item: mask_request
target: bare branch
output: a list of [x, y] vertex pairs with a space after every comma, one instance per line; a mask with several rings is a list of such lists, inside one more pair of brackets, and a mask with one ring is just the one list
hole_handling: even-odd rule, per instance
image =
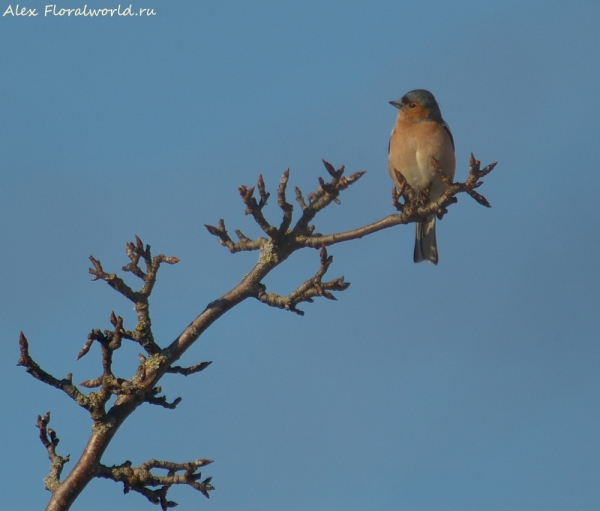
[[255, 297], [262, 302], [270, 306], [289, 310], [303, 316], [304, 312], [296, 308], [297, 304], [303, 302], [313, 302], [313, 297], [318, 296], [322, 296], [331, 300], [336, 300], [334, 295], [329, 291], [342, 291], [347, 289], [351, 284], [344, 281], [344, 276], [328, 282], [322, 282], [322, 277], [327, 271], [333, 260], [333, 256], [328, 256], [324, 245], [320, 252], [320, 267], [316, 274], [310, 279], [306, 281], [287, 296], [283, 296], [272, 293], [266, 293], [266, 288], [264, 285], [259, 288]]
[[[402, 212], [390, 215], [380, 220], [359, 228], [344, 232], [326, 235], [300, 236], [296, 238], [296, 242], [302, 246], [317, 248], [323, 245], [328, 246], [346, 241], [354, 240], [396, 225], [422, 221], [433, 214], [440, 216], [447, 212], [448, 207], [457, 202], [456, 195], [460, 193], [467, 193], [484, 206], [490, 207], [486, 198], [473, 191], [484, 183], [479, 179], [492, 171], [496, 163], [491, 164], [480, 170], [480, 162], [471, 155], [469, 176], [465, 182], [455, 182], [449, 186], [437, 201], [424, 203], [427, 193], [417, 194], [407, 185], [401, 190], [392, 195], [393, 204]], [[399, 203], [399, 197], [404, 198], [404, 204]]]
[[136, 235], [136, 245], [131, 242], [126, 242], [126, 254], [132, 262], [123, 267], [123, 271], [127, 271], [132, 273], [142, 280], [146, 280], [147, 276], [138, 266], [140, 257], [144, 257], [146, 264], [151, 263], [151, 254], [149, 244], [144, 251], [142, 240]]
[[220, 219], [217, 227], [206, 224], [205, 225], [209, 233], [217, 237], [220, 244], [228, 248], [231, 253], [234, 253], [242, 251], [250, 251], [259, 249], [265, 241], [263, 237], [256, 240], [252, 240], [243, 235], [240, 230], [235, 231], [240, 241], [238, 243], [234, 243], [229, 236], [226, 230], [224, 220]]
[[277, 235], [277, 230], [267, 222], [262, 213], [262, 209], [266, 204], [270, 194], [265, 192], [265, 188], [264, 181], [260, 173], [257, 184], [260, 197], [260, 202], [257, 202], [253, 196], [254, 190], [254, 186], [249, 189], [244, 185], [241, 185], [238, 189], [246, 208], [245, 214], [251, 214], [256, 222], [267, 235], [272, 238]]
[[[138, 291], [134, 291], [120, 278], [114, 274], [108, 274], [104, 271], [100, 262], [90, 255], [90, 260], [95, 268], [88, 270], [95, 276], [93, 280], [104, 280], [112, 287], [135, 304], [134, 308], [137, 312], [138, 322], [135, 331], [127, 332], [120, 330], [118, 335], [131, 339], [137, 342], [151, 355], [159, 353], [161, 348], [155, 343], [151, 327], [151, 321], [149, 313], [149, 297], [155, 284], [157, 273], [162, 263], [173, 264], [180, 262], [178, 258], [161, 254], [153, 258], [151, 254], [151, 250], [149, 245], [144, 246], [142, 240], [136, 236], [136, 243], [126, 242], [126, 253], [131, 262], [122, 268], [123, 270], [134, 274], [143, 281], [143, 287]], [[142, 271], [138, 264], [142, 258], [145, 262], [146, 272]], [[89, 350], [89, 345], [85, 344], [81, 351]]]
[[171, 403], [169, 403], [166, 398], [166, 396], [156, 397], [151, 396], [145, 399], [150, 404], [161, 406], [168, 409], [175, 409], [182, 400], [181, 396], [177, 398]]
[[162, 396], [158, 397], [155, 395], [162, 391], [162, 387], [155, 387], [151, 392], [146, 398], [145, 401], [151, 404], [161, 406], [168, 409], [175, 409], [178, 404], [182, 401], [181, 397], [176, 398], [172, 403], [169, 403], [166, 398], [166, 396]]
[[[104, 478], [123, 483], [125, 494], [132, 490], [144, 495], [151, 503], [160, 505], [163, 511], [176, 506], [176, 503], [167, 499], [167, 492], [172, 485], [187, 485], [201, 493], [209, 499], [209, 492], [215, 489], [211, 484], [211, 476], [198, 483], [202, 476], [198, 469], [211, 463], [212, 460], [202, 459], [186, 463], [176, 463], [151, 459], [137, 467], [133, 467], [130, 461], [110, 467], [100, 464], [97, 477]], [[166, 476], [159, 476], [152, 474], [151, 470], [157, 468], [169, 471]], [[156, 490], [151, 490], [150, 487], [160, 487]], [[185, 473], [177, 475], [181, 470]]]
[[80, 383], [81, 386], [87, 388], [96, 388], [101, 386], [103, 381], [103, 377], [102, 376], [98, 378], [91, 380], [86, 380]]
[[59, 439], [56, 435], [55, 431], [46, 427], [50, 421], [50, 410], [43, 417], [38, 415], [37, 420], [37, 426], [39, 430], [39, 436], [42, 443], [48, 452], [48, 456], [51, 462], [50, 473], [44, 480], [45, 488], [49, 491], [53, 493], [60, 484], [60, 477], [65, 464], [70, 461], [70, 454], [63, 457], [56, 453], [56, 447], [59, 443]]
[[262, 174], [259, 174], [257, 185], [259, 192], [260, 198], [260, 202], [257, 206], [261, 209], [266, 205], [267, 201], [270, 196], [270, 193], [265, 192], [265, 184], [263, 179]]
[[[146, 391], [143, 385], [143, 378], [139, 378], [145, 369], [140, 370], [137, 379], [127, 380], [115, 377], [112, 370], [113, 352], [121, 347], [121, 341], [124, 334], [122, 317], [117, 317], [112, 311], [110, 320], [114, 327], [114, 331], [105, 330], [103, 334], [98, 328], [88, 334], [88, 339], [78, 355], [78, 359], [87, 354], [94, 341], [100, 343], [103, 373], [99, 378], [83, 381], [82, 386], [88, 388], [100, 388], [99, 393], [91, 394], [89, 398], [93, 397], [93, 405], [91, 415], [95, 421], [104, 421], [106, 417], [105, 406], [112, 395], [145, 395]], [[145, 368], [145, 357], [143, 367]]]
[[471, 152], [470, 159], [470, 169], [469, 176], [465, 183], [465, 191], [480, 204], [486, 207], [492, 207], [485, 197], [474, 191], [474, 189], [482, 185], [484, 183], [480, 179], [490, 173], [494, 169], [497, 164], [497, 162], [487, 165], [482, 171], [480, 168], [480, 161], [475, 159], [474, 155]]
[[124, 281], [118, 277], [114, 273], [110, 274], [104, 272], [103, 268], [100, 261], [95, 259], [93, 256], [88, 256], [94, 267], [89, 269], [90, 274], [94, 275], [93, 280], [105, 280], [111, 287], [134, 303], [138, 300], [137, 294], [130, 287], [126, 285]]
[[305, 207], [301, 205], [305, 203], [298, 188], [296, 192], [297, 199], [303, 209], [302, 217], [298, 221], [293, 229], [296, 234], [304, 235], [310, 221], [315, 217], [318, 212], [328, 206], [333, 201], [339, 203], [338, 196], [341, 191], [347, 188], [365, 174], [365, 171], [356, 172], [347, 178], [343, 176], [344, 170], [344, 166], [340, 167], [336, 172], [331, 164], [323, 160], [324, 165], [332, 178], [329, 183], [325, 183], [323, 179], [319, 178], [320, 187], [313, 193], [308, 195], [309, 205]]
[[300, 206], [302, 210], [306, 209], [307, 206], [304, 199], [301, 191], [299, 187], [296, 186], [295, 189], [296, 200]]
[[[147, 297], [150, 296], [151, 292], [156, 281], [156, 275], [160, 266], [163, 262], [169, 264], [175, 264], [180, 261], [178, 258], [161, 254], [152, 259], [150, 245], [145, 246], [139, 237], [135, 235], [136, 243], [126, 242], [126, 253], [132, 262], [122, 268], [125, 271], [131, 272], [144, 281], [144, 285], [139, 293]], [[146, 268], [146, 274], [139, 267], [139, 259], [143, 257]]]
[[[148, 300], [156, 280], [157, 271], [162, 263], [175, 264], [179, 259], [162, 255], [153, 257], [150, 248], [136, 236], [135, 243], [126, 243], [126, 252], [130, 261], [122, 270], [132, 273], [144, 283], [136, 292], [114, 274], [105, 273], [100, 262], [90, 256], [93, 267], [90, 271], [95, 280], [104, 280], [112, 287], [134, 303], [138, 321], [134, 331], [125, 330], [122, 318], [112, 313], [110, 319], [113, 330], [92, 330], [77, 358], [89, 352], [94, 341], [100, 344], [103, 372], [99, 378], [86, 380], [82, 386], [100, 389], [85, 396], [73, 385], [71, 374], [61, 381], [42, 370], [29, 356], [27, 340], [21, 333], [19, 364], [40, 381], [60, 389], [89, 411], [94, 422], [91, 435], [82, 455], [63, 482], [59, 482], [60, 472], [52, 476], [53, 494], [46, 511], [63, 511], [69, 508], [92, 478], [101, 477], [123, 482], [126, 491], [135, 490], [165, 510], [177, 504], [167, 499], [167, 492], [173, 484], [187, 484], [207, 496], [214, 488], [210, 485], [211, 477], [199, 482], [201, 476], [196, 469], [211, 462], [204, 460], [181, 464], [151, 460], [135, 468], [129, 461], [120, 466], [106, 467], [100, 463], [105, 450], [121, 425], [144, 402], [171, 409], [176, 407], [181, 399], [168, 402], [157, 384], [166, 372], [187, 375], [202, 371], [211, 363], [205, 362], [186, 368], [174, 365], [194, 342], [220, 317], [247, 298], [253, 297], [268, 305], [304, 314], [296, 308], [300, 302], [312, 302], [316, 295], [335, 300], [332, 291], [344, 291], [349, 285], [342, 277], [326, 282], [322, 280], [333, 260], [327, 253], [326, 246], [361, 237], [395, 225], [421, 221], [432, 214], [443, 215], [448, 206], [456, 201], [455, 195], [464, 191], [484, 206], [489, 206], [487, 200], [474, 190], [483, 184], [481, 179], [493, 169], [494, 163], [481, 170], [480, 163], [471, 156], [469, 178], [463, 183], [448, 183], [447, 189], [437, 201], [429, 203], [427, 190], [417, 194], [407, 186], [401, 186], [393, 195], [394, 205], [399, 212], [368, 225], [344, 232], [325, 235], [315, 234], [314, 227], [309, 224], [319, 212], [333, 202], [339, 203], [338, 195], [365, 173], [360, 171], [345, 178], [343, 166], [336, 170], [329, 163], [324, 162], [331, 181], [319, 180], [319, 188], [305, 199], [296, 187], [296, 200], [303, 212], [292, 229], [292, 206], [287, 203], [286, 195], [289, 173], [284, 171], [277, 192], [277, 204], [283, 211], [283, 220], [277, 229], [269, 224], [261, 213], [269, 197], [261, 175], [257, 185], [259, 200], [253, 197], [254, 188], [239, 187], [246, 210], [269, 237], [252, 240], [235, 230], [240, 242], [231, 241], [222, 219], [216, 227], [206, 226], [210, 233], [232, 252], [261, 249], [258, 261], [234, 288], [210, 303], [167, 348], [161, 349], [155, 342], [152, 334]], [[315, 275], [286, 296], [267, 293], [263, 281], [270, 272], [297, 250], [307, 248], [320, 248], [320, 266]], [[112, 367], [112, 355], [121, 345], [123, 338], [139, 342], [149, 356], [139, 355], [140, 363], [134, 376], [126, 380], [115, 376]], [[45, 446], [54, 448], [58, 440], [48, 428], [40, 437]], [[114, 404], [107, 413], [104, 408], [112, 395], [118, 396]], [[156, 468], [168, 470], [167, 476], [155, 476], [151, 471]], [[38, 427], [45, 427], [44, 420], [40, 418]]]
[[285, 235], [290, 225], [292, 220], [292, 216], [293, 206], [286, 201], [286, 190], [289, 177], [289, 167], [283, 174], [280, 180], [278, 191], [278, 206], [282, 209], [283, 213], [283, 219], [281, 224], [279, 228], [279, 235], [281, 236]]
[[181, 374], [185, 376], [190, 376], [188, 375], [194, 374], [203, 370], [209, 366], [213, 362], [211, 361], [207, 362], [203, 362], [190, 367], [186, 368], [179, 366], [171, 366], [166, 372], [168, 373]]
[[92, 411], [92, 405], [88, 397], [81, 393], [72, 382], [72, 375], [68, 374], [66, 378], [59, 380], [42, 369], [30, 356], [28, 342], [22, 331], [19, 339], [20, 351], [20, 357], [17, 365], [25, 367], [26, 371], [35, 378], [47, 384], [63, 391], [79, 405], [89, 411]]

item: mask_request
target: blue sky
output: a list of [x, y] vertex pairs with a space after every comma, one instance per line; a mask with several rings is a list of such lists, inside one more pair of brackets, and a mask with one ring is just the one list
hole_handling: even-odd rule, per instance
[[[36, 381], [15, 365], [19, 330], [28, 335], [34, 359], [59, 378], [72, 371], [76, 382], [96, 377], [101, 370], [97, 350], [76, 363], [75, 357], [91, 328], [108, 328], [112, 309], [133, 325], [131, 305], [101, 282], [90, 282], [88, 257], [91, 253], [113, 272], [125, 264], [124, 244], [137, 234], [158, 253], [178, 256], [180, 264], [162, 268], [151, 304], [156, 340], [166, 346], [210, 302], [234, 286], [255, 262], [255, 254], [229, 254], [202, 226], [220, 219], [254, 237], [259, 230], [244, 213], [236, 186], [253, 184], [260, 172], [272, 192], [283, 170], [291, 168], [290, 182], [308, 193], [324, 173], [320, 159], [368, 173], [316, 222], [320, 232], [334, 232], [369, 223], [391, 213], [386, 143], [397, 112], [387, 103], [418, 87], [433, 91], [456, 140], [457, 178], [465, 179], [470, 151], [484, 163], [500, 162], [481, 190], [494, 206], [488, 211], [464, 195], [438, 226], [440, 265], [412, 264], [413, 226], [401, 226], [329, 250], [335, 259], [329, 275], [344, 275], [353, 285], [334, 302], [322, 300], [304, 306], [304, 318], [248, 301], [222, 318], [189, 351], [183, 363], [214, 362], [205, 372], [188, 378], [166, 376], [161, 385], [169, 398], [184, 397], [176, 412], [145, 405], [124, 425], [103, 459], [106, 464], [162, 459], [182, 461], [205, 457], [216, 461], [205, 470], [216, 486], [209, 502], [186, 487], [170, 490], [180, 509], [267, 511], [456, 510], [596, 510], [600, 505], [600, 352], [597, 323], [600, 290], [597, 191], [600, 181], [597, 168], [600, 66], [600, 6], [595, 2], [390, 2], [143, 1], [133, 8], [154, 8], [157, 16], [101, 19], [43, 16], [44, 4], [33, 0], [24, 6], [40, 11], [38, 17], [0, 17], [0, 196], [2, 368], [1, 476], [6, 509], [41, 509], [49, 499], [42, 482], [50, 466], [34, 426], [36, 415], [52, 410], [52, 426], [60, 437], [59, 453], [78, 457], [90, 432], [90, 419], [66, 397]], [[93, 481], [71, 509], [83, 511], [155, 509], [143, 498], [107, 481]], [[285, 294], [316, 271], [319, 255], [312, 251], [295, 255], [267, 279], [268, 290]], [[126, 344], [117, 357], [116, 369], [127, 378], [137, 366], [137, 347]], [[90, 7], [117, 7], [94, 0]], [[272, 203], [266, 215], [280, 217]], [[84, 7], [76, 1], [56, 7]]]

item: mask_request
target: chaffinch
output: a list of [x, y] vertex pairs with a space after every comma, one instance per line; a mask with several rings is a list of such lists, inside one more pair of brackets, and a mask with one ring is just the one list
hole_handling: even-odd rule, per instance
[[[433, 95], [428, 90], [413, 90], [404, 95], [400, 100], [389, 102], [399, 110], [396, 122], [390, 137], [388, 153], [388, 171], [398, 191], [402, 186], [395, 171], [399, 172], [409, 186], [418, 193], [430, 187], [429, 198], [431, 202], [438, 200], [447, 187], [435, 170], [434, 160], [440, 170], [452, 180], [455, 172], [455, 156], [454, 141], [448, 126], [442, 117], [440, 109]], [[435, 232], [436, 217], [432, 214], [427, 220], [416, 224], [416, 236], [414, 254], [414, 263], [425, 260], [433, 264], [438, 264], [438, 255]]]

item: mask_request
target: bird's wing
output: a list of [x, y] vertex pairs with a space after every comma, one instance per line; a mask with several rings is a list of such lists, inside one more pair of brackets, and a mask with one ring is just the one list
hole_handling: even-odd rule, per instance
[[454, 151], [455, 149], [455, 145], [454, 141], [453, 136], [450, 129], [448, 125], [445, 121], [442, 121], [441, 125], [446, 131], [450, 137], [452, 144]]

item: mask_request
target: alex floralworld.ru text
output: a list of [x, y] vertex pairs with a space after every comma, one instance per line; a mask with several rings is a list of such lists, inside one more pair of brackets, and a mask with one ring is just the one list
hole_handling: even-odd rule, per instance
[[[44, 17], [53, 16], [66, 16], [70, 17], [83, 16], [91, 17], [110, 16], [153, 16], [157, 14], [153, 9], [141, 8], [138, 10], [134, 10], [132, 4], [124, 8], [119, 4], [117, 8], [98, 8], [94, 9], [88, 8], [87, 4], [82, 8], [60, 8], [55, 4], [50, 4], [45, 6], [44, 11]], [[9, 5], [2, 15], [3, 17], [8, 16], [14, 16], [35, 17], [39, 14], [36, 8], [29, 8], [16, 4], [16, 6]]]

